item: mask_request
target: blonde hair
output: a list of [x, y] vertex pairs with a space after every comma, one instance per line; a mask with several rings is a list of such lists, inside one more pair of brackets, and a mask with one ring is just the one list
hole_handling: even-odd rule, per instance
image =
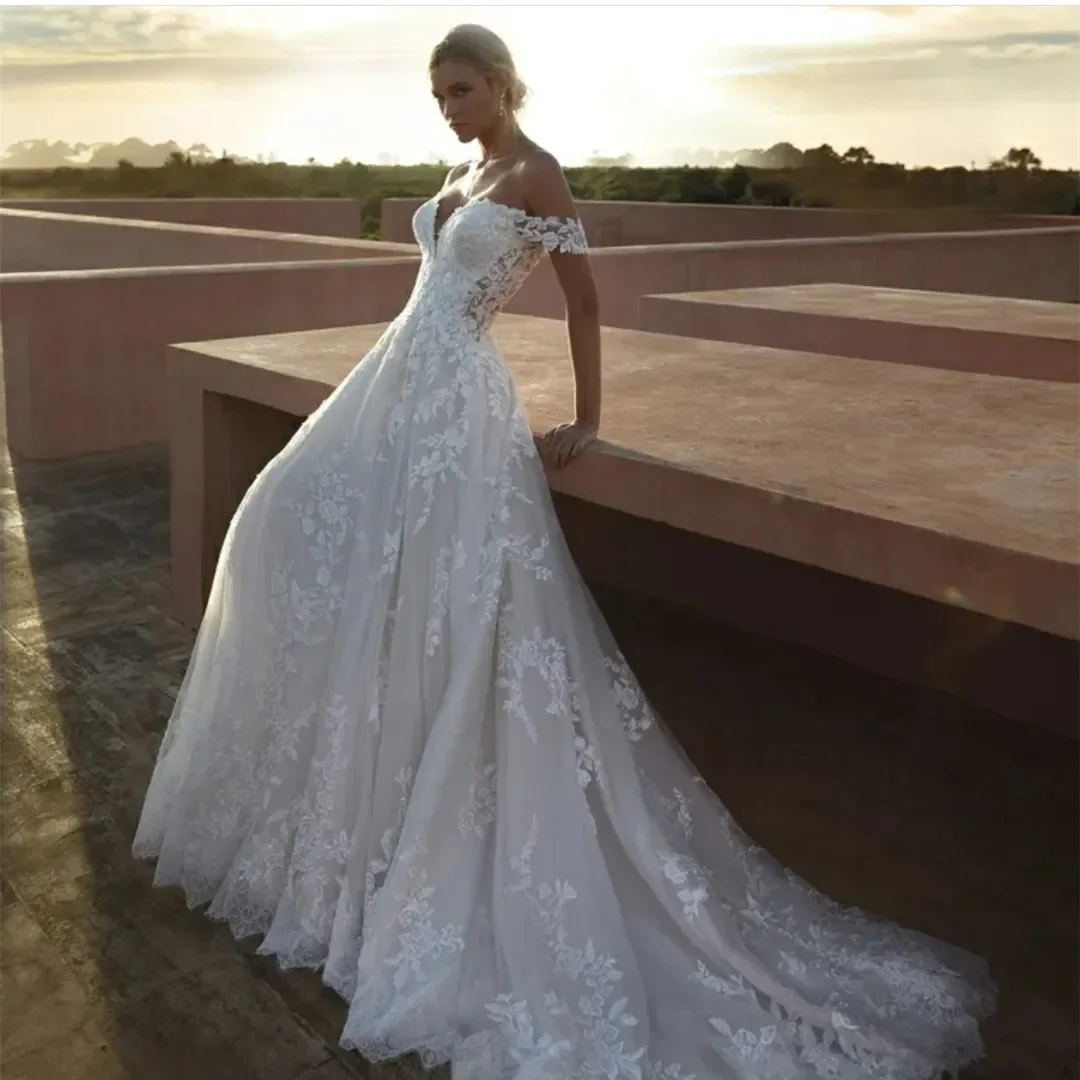
[[437, 66], [447, 61], [461, 63], [473, 68], [487, 77], [501, 75], [507, 82], [504, 104], [513, 112], [517, 112], [524, 103], [528, 90], [518, 74], [509, 49], [503, 40], [491, 30], [476, 24], [462, 24], [451, 29], [432, 51], [428, 70], [433, 71]]

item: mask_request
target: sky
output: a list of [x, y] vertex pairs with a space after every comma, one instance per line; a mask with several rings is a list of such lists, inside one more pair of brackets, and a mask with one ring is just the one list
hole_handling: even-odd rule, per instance
[[430, 96], [426, 64], [431, 47], [456, 22], [481, 22], [504, 36], [533, 95], [520, 120], [527, 133], [571, 166], [595, 155], [632, 154], [636, 164], [672, 164], [686, 149], [735, 150], [789, 141], [798, 146], [866, 146], [881, 160], [917, 165], [984, 164], [1013, 146], [1030, 146], [1048, 167], [1080, 167], [1080, 7], [1060, 6], [783, 6], [571, 5], [416, 6], [197, 6], [0, 6], [0, 146], [31, 138], [91, 143], [132, 137], [289, 161], [459, 161], [470, 156], [445, 127]]

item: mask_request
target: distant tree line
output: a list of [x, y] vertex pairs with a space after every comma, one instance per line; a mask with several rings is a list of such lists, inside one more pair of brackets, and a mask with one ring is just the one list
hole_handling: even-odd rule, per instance
[[[72, 143], [39, 139], [26, 140], [9, 145], [0, 156], [0, 169], [43, 170], [67, 167], [114, 168], [122, 161], [141, 167], [153, 168], [179, 157], [195, 163], [206, 163], [227, 155], [237, 162], [266, 164], [266, 158], [244, 159], [223, 152], [219, 154], [204, 143], [196, 143], [185, 149], [175, 142], [149, 143], [137, 138], [129, 138], [117, 143]], [[766, 149], [717, 150], [703, 148], [674, 150], [669, 156], [671, 165], [729, 169], [739, 164], [754, 169], [781, 170], [824, 167], [840, 162], [867, 167], [876, 163], [875, 156], [863, 146], [851, 147], [842, 154], [827, 144], [803, 150], [788, 142], [780, 142]], [[1022, 168], [1033, 170], [1041, 168], [1041, 160], [1028, 148], [1014, 148], [1001, 158], [990, 163], [990, 168]], [[604, 156], [594, 152], [587, 161], [588, 166], [631, 168], [635, 163], [632, 154]], [[389, 155], [379, 154], [378, 165], [396, 164]]]
[[[728, 168], [738, 165], [759, 169], [780, 170], [807, 168], [820, 168], [843, 163], [866, 167], [876, 163], [876, 158], [865, 146], [851, 147], [841, 154], [828, 144], [803, 150], [788, 142], [780, 142], [766, 149], [743, 149], [735, 151], [713, 150], [701, 148], [695, 150], [677, 149], [672, 153], [673, 163], [686, 166]], [[1021, 167], [1028, 169], [1042, 168], [1042, 161], [1028, 148], [1014, 148], [1001, 158], [989, 162], [989, 168]], [[631, 154], [607, 157], [594, 153], [586, 163], [596, 167], [613, 166], [631, 167], [635, 164]]]
[[[984, 168], [908, 168], [901, 164], [880, 162], [864, 147], [853, 147], [841, 154], [828, 145], [801, 151], [785, 142], [765, 151], [746, 151], [758, 164], [634, 167], [625, 159], [593, 159], [588, 166], [566, 169], [571, 188], [578, 199], [908, 210], [969, 208], [1014, 213], [1080, 215], [1080, 175], [1076, 171], [1048, 170], [1028, 147], [1013, 148]], [[171, 149], [153, 165], [121, 157], [110, 167], [86, 164], [43, 168], [4, 167], [0, 172], [0, 196], [37, 198], [348, 197], [363, 202], [363, 235], [378, 236], [381, 201], [389, 197], [428, 197], [437, 191], [445, 175], [445, 163], [414, 165], [368, 165], [346, 159], [332, 165], [243, 160], [201, 146]]]
[[210, 147], [202, 143], [194, 144], [185, 150], [174, 141], [153, 144], [137, 138], [129, 138], [117, 143], [72, 143], [39, 139], [23, 140], [7, 147], [0, 161], [0, 168], [42, 170], [75, 166], [83, 166], [91, 168], [113, 168], [122, 160], [144, 168], [161, 166], [171, 154], [177, 153], [197, 161], [208, 161], [218, 156]]

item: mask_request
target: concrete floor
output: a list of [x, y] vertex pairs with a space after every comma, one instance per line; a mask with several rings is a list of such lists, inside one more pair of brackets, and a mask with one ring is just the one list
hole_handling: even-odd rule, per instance
[[[151, 867], [131, 860], [128, 850], [154, 755], [191, 646], [191, 635], [170, 616], [166, 462], [156, 451], [45, 465], [3, 466], [3, 721], [0, 757], [2, 943], [0, 1061], [3, 1080], [402, 1080], [425, 1075], [416, 1064], [375, 1070], [335, 1046], [346, 1008], [312, 973], [284, 973], [184, 904], [178, 892], [151, 889]], [[659, 708], [747, 830], [825, 891], [987, 955], [1002, 986], [1000, 1011], [988, 1027], [989, 1057], [966, 1076], [986, 1080], [1075, 1080], [1077, 1076], [1078, 847], [1077, 744], [930, 696], [920, 695], [815, 656], [735, 634], [660, 605], [614, 595], [601, 598], [617, 634]]]

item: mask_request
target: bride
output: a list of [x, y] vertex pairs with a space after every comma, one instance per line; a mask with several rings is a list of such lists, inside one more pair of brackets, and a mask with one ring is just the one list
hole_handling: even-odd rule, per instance
[[[176, 886], [284, 966], [313, 967], [350, 1005], [341, 1043], [374, 1061], [418, 1051], [427, 1065], [450, 1063], [454, 1080], [802, 1080], [928, 1080], [982, 1055], [979, 1022], [993, 1010], [995, 989], [981, 959], [827, 899], [748, 840], [651, 710], [569, 556], [546, 486], [543, 466], [564, 467], [595, 440], [600, 419], [599, 316], [584, 234], [558, 162], [523, 134], [514, 119], [525, 93], [503, 41], [482, 27], [458, 26], [432, 52], [432, 95], [461, 142], [479, 142], [480, 161], [451, 170], [438, 197], [419, 207], [413, 224], [423, 255], [412, 298], [377, 343], [253, 483], [230, 525], [196, 646], [158, 757], [134, 841], [134, 856], [156, 858], [155, 884]], [[575, 419], [534, 440], [511, 376], [489, 334], [492, 319], [547, 252], [564, 289], [577, 390]]]

